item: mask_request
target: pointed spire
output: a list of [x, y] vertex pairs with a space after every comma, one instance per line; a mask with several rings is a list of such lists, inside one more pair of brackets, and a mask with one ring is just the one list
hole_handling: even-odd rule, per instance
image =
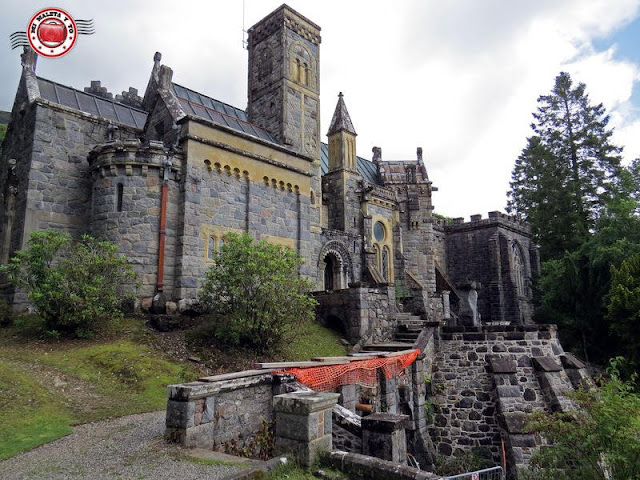
[[348, 112], [344, 101], [342, 92], [340, 92], [338, 102], [330, 125], [329, 130], [327, 135], [331, 135], [340, 131], [340, 130], [344, 130], [354, 135], [357, 135], [354, 128]]

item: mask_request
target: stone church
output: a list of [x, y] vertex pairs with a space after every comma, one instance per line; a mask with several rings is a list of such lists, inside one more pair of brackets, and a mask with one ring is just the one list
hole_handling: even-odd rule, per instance
[[[0, 161], [0, 259], [4, 263], [26, 244], [31, 231], [56, 227], [77, 236], [85, 232], [116, 244], [138, 273], [140, 304], [160, 310], [189, 309], [197, 299], [199, 284], [229, 232], [247, 232], [255, 238], [292, 248], [306, 260], [301, 273], [314, 281], [320, 318], [342, 329], [351, 343], [390, 341], [388, 322], [404, 309], [425, 319], [463, 325], [496, 324], [526, 324], [532, 322], [531, 279], [540, 262], [527, 225], [500, 212], [448, 220], [434, 216], [432, 196], [437, 190], [428, 175], [420, 147], [411, 160], [384, 159], [381, 148], [374, 147], [371, 160], [356, 156], [357, 132], [340, 93], [330, 126], [320, 126], [320, 27], [284, 4], [248, 30], [248, 108], [237, 108], [172, 81], [172, 71], [156, 52], [148, 84], [142, 97], [134, 87], [115, 97], [96, 81], [82, 91], [36, 75], [37, 54], [27, 48], [22, 55], [22, 72]], [[25, 299], [5, 285], [1, 292], [17, 306]]]

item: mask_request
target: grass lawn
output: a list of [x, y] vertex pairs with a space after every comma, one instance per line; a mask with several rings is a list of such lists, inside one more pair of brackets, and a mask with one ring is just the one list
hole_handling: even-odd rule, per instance
[[304, 324], [298, 336], [289, 343], [284, 352], [286, 360], [297, 361], [309, 360], [312, 356], [343, 356], [347, 353], [347, 349], [340, 341], [340, 335], [333, 331], [325, 327], [319, 322], [314, 321]]
[[[169, 357], [154, 340], [159, 334], [151, 332], [138, 317], [117, 321], [99, 338], [92, 340], [42, 340], [28, 324], [34, 320], [27, 318], [18, 322], [20, 326], [0, 328], [0, 422], [0, 459], [7, 458], [70, 433], [72, 425], [132, 414], [164, 409], [166, 405], [166, 385], [194, 380], [205, 373], [193, 364]], [[315, 356], [345, 355], [346, 351], [338, 335], [315, 321], [304, 325], [299, 335], [289, 343], [285, 351], [277, 355], [278, 359], [305, 360]], [[209, 346], [214, 355], [220, 355], [225, 361], [220, 365], [221, 371], [240, 370], [245, 365], [239, 365], [237, 356], [229, 361], [227, 348]]]
[[285, 479], [290, 480], [317, 480], [318, 477], [314, 476], [312, 472], [321, 469], [331, 477], [329, 478], [334, 478], [342, 480], [346, 480], [349, 478], [345, 474], [331, 469], [323, 468], [311, 468], [310, 470], [306, 470], [298, 466], [294, 463], [288, 463], [271, 471], [266, 476], [266, 480], [281, 480]]

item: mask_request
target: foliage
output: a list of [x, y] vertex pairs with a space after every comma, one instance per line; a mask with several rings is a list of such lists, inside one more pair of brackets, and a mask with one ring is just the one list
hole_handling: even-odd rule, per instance
[[527, 478], [531, 480], [537, 479], [578, 480], [633, 480], [640, 477], [640, 396], [633, 391], [634, 385], [630, 383], [624, 383], [614, 376], [613, 379], [596, 390], [588, 391], [580, 390], [571, 395], [580, 408], [570, 412], [557, 413], [537, 412], [532, 416], [531, 430], [543, 435], [552, 445], [542, 449], [534, 455]]
[[611, 143], [612, 130], [608, 128], [609, 118], [602, 104], [592, 105], [586, 92], [586, 86], [581, 82], [575, 87], [568, 73], [562, 72], [557, 76], [551, 94], [538, 97], [538, 106], [532, 126], [534, 133], [516, 161], [512, 174], [507, 210], [525, 218], [532, 226], [533, 233], [540, 242], [542, 259], [558, 258], [566, 251], [575, 249], [584, 241], [600, 216], [605, 205], [615, 192], [620, 171], [621, 149]]
[[4, 139], [6, 135], [7, 129], [7, 125], [5, 124], [0, 124], [0, 155], [2, 152], [2, 144]]
[[307, 294], [312, 284], [297, 273], [303, 261], [297, 253], [284, 247], [272, 245], [264, 241], [255, 241], [247, 234], [240, 235], [230, 234], [217, 257], [215, 263], [207, 272], [199, 298], [211, 313], [215, 321], [214, 337], [233, 345], [245, 345], [260, 353], [283, 348], [284, 340], [290, 338], [301, 324], [313, 320], [316, 302]]
[[435, 460], [435, 470], [437, 474], [442, 476], [449, 475], [456, 475], [486, 468], [494, 467], [495, 465], [490, 459], [490, 452], [480, 451], [478, 448], [474, 450], [449, 456], [436, 455]]
[[[315, 480], [319, 477], [299, 466], [294, 462], [289, 461], [285, 464], [270, 471], [264, 477], [265, 480]], [[329, 478], [337, 480], [345, 480], [349, 478], [347, 475], [334, 469], [322, 468], [322, 471], [325, 472], [325, 476], [319, 478]], [[259, 476], [256, 478], [263, 478]]]
[[640, 367], [640, 252], [622, 261], [619, 267], [611, 266], [611, 284], [607, 298], [608, 302], [606, 318], [609, 322], [612, 333], [621, 346], [619, 350], [636, 368]]
[[622, 261], [640, 251], [640, 219], [636, 213], [638, 203], [632, 195], [639, 189], [633, 178], [634, 164], [628, 169], [623, 169], [619, 189], [607, 203], [592, 232], [582, 245], [571, 251], [565, 252], [561, 257], [543, 262], [540, 283], [542, 292], [541, 304], [537, 314], [537, 321], [558, 324], [563, 344], [570, 349], [577, 351], [586, 359], [603, 363], [620, 351], [632, 349], [634, 331], [621, 331], [621, 324], [615, 329], [610, 328], [616, 321], [614, 312], [607, 316], [607, 305], [611, 282], [611, 268], [619, 266]]
[[120, 308], [124, 297], [124, 285], [131, 282], [135, 274], [125, 259], [117, 254], [117, 247], [107, 242], [100, 242], [85, 234], [79, 241], [73, 242], [68, 234], [55, 230], [45, 230], [32, 233], [25, 250], [18, 251], [6, 266], [0, 267], [0, 271], [6, 273], [13, 285], [26, 291], [38, 314], [43, 319], [45, 331], [55, 336], [62, 334], [80, 337], [90, 336], [112, 318], [121, 316]]

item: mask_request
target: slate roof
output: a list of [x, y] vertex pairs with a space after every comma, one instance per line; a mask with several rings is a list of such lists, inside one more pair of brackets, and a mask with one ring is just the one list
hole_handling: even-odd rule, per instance
[[[37, 76], [41, 97], [45, 100], [79, 111], [91, 114], [140, 129], [144, 127], [147, 116], [146, 112], [121, 103], [72, 88]], [[172, 84], [172, 90], [179, 100], [185, 112], [277, 144], [273, 137], [265, 130], [248, 122], [248, 118], [245, 111], [176, 84]], [[357, 169], [364, 179], [373, 184], [381, 184], [377, 177], [376, 167], [372, 162], [357, 156]], [[321, 143], [321, 166], [323, 175], [328, 172], [328, 147], [327, 143]]]
[[172, 82], [172, 90], [178, 99], [184, 111], [188, 114], [196, 116], [233, 129], [268, 141], [274, 143], [278, 143], [272, 135], [262, 128], [249, 122], [245, 111], [222, 102]]
[[144, 127], [147, 117], [147, 113], [124, 104], [65, 86], [43, 78], [37, 77], [41, 98], [66, 107], [124, 124], [128, 126], [140, 129]]
[[339, 131], [344, 130], [355, 135], [356, 133], [354, 128], [349, 114], [347, 110], [346, 105], [344, 101], [342, 92], [340, 92], [339, 97], [329, 129], [327, 135], [330, 135]]
[[[370, 161], [361, 157], [356, 157], [357, 161], [357, 169], [364, 179], [373, 184], [380, 185], [382, 184], [378, 179], [376, 166]], [[325, 175], [328, 171], [328, 144], [324, 143], [321, 143], [321, 163], [322, 175]]]

